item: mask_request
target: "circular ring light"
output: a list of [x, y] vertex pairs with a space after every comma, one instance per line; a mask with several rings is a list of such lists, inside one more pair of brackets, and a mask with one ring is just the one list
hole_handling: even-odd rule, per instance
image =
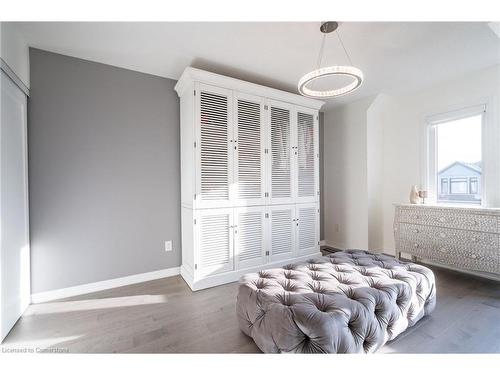
[[[317, 98], [327, 98], [338, 97], [352, 92], [361, 86], [363, 79], [363, 74], [361, 70], [352, 66], [331, 66], [320, 68], [304, 75], [298, 82], [298, 89], [301, 94], [308, 97]], [[346, 76], [354, 78], [353, 82], [341, 88], [329, 90], [312, 90], [306, 86], [314, 81], [330, 76]]]

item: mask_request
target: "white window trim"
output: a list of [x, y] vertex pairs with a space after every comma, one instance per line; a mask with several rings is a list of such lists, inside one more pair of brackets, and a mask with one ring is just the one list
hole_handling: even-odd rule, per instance
[[[437, 203], [437, 191], [436, 138], [435, 125], [446, 122], [482, 114], [482, 139], [481, 143], [482, 153], [482, 180], [480, 185], [480, 189], [482, 198], [481, 203], [481, 207], [489, 207], [500, 206], [500, 195], [498, 191], [500, 187], [500, 153], [498, 149], [498, 141], [500, 141], [500, 132], [494, 118], [498, 118], [494, 101], [490, 99], [480, 104], [464, 106], [459, 109], [429, 115], [424, 118], [422, 150], [421, 158], [422, 162], [421, 184], [428, 192], [428, 202], [431, 204], [439, 204], [443, 205], [443, 203]], [[473, 207], [477, 207], [477, 205], [469, 204]], [[456, 205], [465, 205], [457, 203]]]

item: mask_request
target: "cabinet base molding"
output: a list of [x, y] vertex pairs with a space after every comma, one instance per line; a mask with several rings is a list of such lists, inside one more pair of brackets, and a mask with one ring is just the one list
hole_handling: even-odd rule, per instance
[[239, 278], [245, 274], [255, 272], [266, 269], [282, 266], [288, 264], [302, 261], [316, 257], [321, 256], [321, 252], [319, 252], [284, 260], [260, 265], [243, 269], [214, 275], [195, 280], [188, 268], [183, 265], [180, 269], [180, 273], [182, 277], [191, 289], [195, 291], [204, 289], [224, 284], [234, 282], [239, 280]]

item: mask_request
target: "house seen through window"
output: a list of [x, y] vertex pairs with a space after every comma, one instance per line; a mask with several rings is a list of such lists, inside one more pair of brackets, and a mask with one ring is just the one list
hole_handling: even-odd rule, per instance
[[482, 163], [481, 138], [482, 114], [456, 120], [435, 124], [437, 166], [436, 170], [437, 176], [437, 203], [456, 203], [481, 204], [482, 198]]

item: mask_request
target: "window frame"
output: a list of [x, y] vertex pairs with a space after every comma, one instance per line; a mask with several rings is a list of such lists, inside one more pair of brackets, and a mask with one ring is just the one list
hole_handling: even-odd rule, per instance
[[[438, 205], [446, 205], [479, 207], [488, 207], [495, 201], [496, 197], [487, 194], [494, 191], [499, 182], [495, 180], [495, 176], [489, 176], [490, 164], [491, 159], [496, 160], [494, 154], [495, 150], [486, 141], [492, 132], [487, 110], [487, 103], [465, 107], [455, 110], [426, 116], [424, 120], [424, 132], [423, 165], [422, 172], [423, 179], [422, 184], [428, 192], [428, 203]], [[477, 194], [481, 194], [481, 204], [462, 202], [438, 202], [438, 198], [437, 153], [436, 125], [471, 117], [476, 116], [481, 114], [481, 156], [482, 168], [481, 183]], [[451, 193], [451, 182], [448, 180], [448, 192]], [[489, 190], [485, 189], [488, 183], [492, 186]], [[498, 167], [499, 163], [497, 160], [496, 164]], [[498, 134], [493, 134], [495, 138]]]

